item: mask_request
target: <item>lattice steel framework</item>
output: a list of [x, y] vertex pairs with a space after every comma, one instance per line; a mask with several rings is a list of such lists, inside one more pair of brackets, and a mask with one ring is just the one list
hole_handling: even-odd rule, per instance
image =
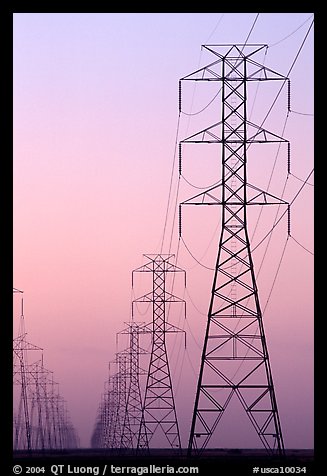
[[129, 357], [126, 352], [118, 352], [116, 355], [117, 370], [118, 370], [113, 379], [113, 389], [114, 399], [113, 403], [114, 409], [114, 420], [110, 431], [112, 431], [112, 439], [110, 447], [115, 448], [121, 448], [121, 444], [123, 433], [123, 426], [125, 421], [128, 426], [125, 416], [127, 401], [127, 385], [128, 375], [127, 371], [128, 367]]
[[247, 211], [249, 205], [287, 204], [286, 202], [249, 183], [247, 179], [248, 147], [254, 143], [286, 142], [289, 146], [288, 141], [247, 120], [247, 85], [253, 81], [288, 81], [288, 79], [254, 60], [254, 56], [264, 49], [265, 45], [207, 45], [203, 47], [216, 56], [216, 60], [203, 68], [182, 78], [179, 85], [181, 94], [182, 81], [217, 81], [221, 88], [221, 121], [181, 141], [179, 145], [181, 170], [182, 150], [187, 143], [220, 144], [222, 170], [221, 183], [185, 201], [180, 205], [220, 205], [222, 209], [222, 226], [214, 275], [206, 329], [190, 433], [188, 454], [199, 454], [206, 448], [233, 396], [237, 396], [266, 450], [272, 454], [283, 454], [284, 446], [265, 334], [247, 226]]
[[17, 410], [14, 414], [14, 422], [13, 429], [14, 433], [13, 450], [36, 450], [74, 448], [78, 446], [78, 438], [75, 430], [69, 418], [65, 400], [60, 396], [57, 388], [58, 384], [53, 381], [53, 373], [45, 368], [43, 364], [43, 356], [38, 360], [30, 364], [27, 363], [26, 353], [32, 351], [42, 351], [42, 349], [26, 341], [26, 333], [14, 339], [13, 344], [14, 355], [13, 376], [13, 383], [19, 389]]
[[166, 334], [173, 332], [185, 332], [167, 322], [166, 303], [183, 303], [185, 312], [185, 301], [166, 291], [166, 277], [167, 273], [183, 272], [185, 277], [185, 271], [169, 262], [175, 255], [167, 254], [159, 254], [157, 255], [144, 255], [149, 261], [139, 268], [134, 270], [132, 275], [136, 272], [147, 272], [152, 274], [152, 291], [133, 301], [133, 303], [152, 303], [152, 346], [142, 410], [142, 414], [137, 446], [138, 450], [148, 451], [150, 442], [155, 433], [162, 430], [171, 448], [181, 450], [181, 443], [169, 365], [166, 344]]
[[[43, 364], [43, 349], [32, 344], [26, 340], [24, 316], [22, 298], [19, 334], [13, 341], [13, 382], [16, 392], [16, 402], [14, 402], [13, 450], [60, 449], [78, 447], [78, 437], [74, 428], [69, 419], [65, 401], [59, 394], [53, 378], [53, 373], [45, 368]], [[38, 359], [32, 363], [28, 363], [28, 356], [37, 355]], [[14, 288], [14, 292], [22, 292]]]
[[114, 417], [116, 413], [116, 409], [114, 403], [114, 382], [113, 384], [114, 377], [109, 375], [108, 379], [105, 383], [105, 390], [100, 404], [98, 410], [97, 420], [91, 441], [91, 446], [94, 448], [110, 448], [114, 434], [113, 433]]
[[30, 367], [27, 362], [27, 352], [32, 351], [42, 351], [42, 349], [26, 341], [26, 333], [24, 333], [13, 340], [13, 351], [14, 355], [13, 362], [13, 384], [19, 388], [19, 402], [17, 411], [14, 415], [14, 449], [24, 449], [31, 450], [33, 447], [30, 396], [31, 389], [34, 382], [31, 378], [30, 371]]
[[129, 347], [124, 351], [128, 356], [129, 363], [127, 373], [128, 374], [127, 389], [126, 405], [123, 423], [121, 442], [121, 447], [126, 448], [135, 449], [137, 446], [139, 432], [142, 416], [142, 400], [140, 382], [140, 375], [147, 373], [144, 370], [140, 368], [140, 356], [149, 353], [140, 347], [140, 334], [148, 333], [151, 332], [144, 323], [139, 323], [132, 321], [127, 324], [127, 328], [120, 332], [119, 334], [127, 334], [129, 337]]
[[96, 422], [91, 441], [92, 447], [97, 448], [136, 449], [142, 413], [142, 403], [140, 383], [140, 375], [147, 373], [139, 367], [139, 355], [149, 353], [139, 346], [139, 337], [140, 333], [151, 333], [145, 323], [137, 323], [131, 320], [125, 329], [117, 334], [117, 339], [120, 334], [127, 334], [129, 339], [129, 347], [122, 351], [116, 354], [115, 364], [117, 367], [117, 372], [113, 375], [109, 375], [108, 381], [105, 384], [105, 391], [98, 409]]
[[[22, 296], [21, 301], [21, 310], [19, 330], [19, 335], [13, 341], [13, 384], [19, 388], [19, 402], [16, 414], [14, 412], [14, 449], [26, 449], [29, 451], [33, 448], [32, 437], [32, 430], [30, 397], [31, 379], [27, 356], [27, 352], [36, 351], [42, 352], [44, 350], [26, 341], [26, 338], [24, 314], [24, 301]], [[23, 294], [23, 292], [14, 288], [12, 292]]]

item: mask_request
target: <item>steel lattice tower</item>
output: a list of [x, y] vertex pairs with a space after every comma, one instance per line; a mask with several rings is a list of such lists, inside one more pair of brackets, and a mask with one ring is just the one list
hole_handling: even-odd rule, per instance
[[[43, 349], [30, 343], [26, 339], [25, 324], [22, 298], [19, 334], [13, 341], [13, 383], [18, 392], [17, 399], [18, 409], [14, 413], [14, 436], [13, 450], [58, 449], [78, 447], [78, 438], [74, 428], [69, 420], [65, 402], [56, 390], [52, 372], [46, 369], [43, 364]], [[27, 357], [31, 351], [37, 351], [38, 360], [30, 364]], [[14, 288], [14, 292], [24, 293]]]
[[[30, 368], [27, 359], [27, 351], [38, 351], [42, 353], [43, 349], [32, 344], [26, 341], [27, 334], [25, 331], [24, 308], [24, 302], [22, 297], [21, 302], [21, 311], [19, 333], [18, 337], [13, 340], [13, 384], [20, 386], [20, 391], [18, 412], [15, 419], [15, 426], [14, 449], [25, 448], [30, 451], [33, 447], [32, 442], [31, 411], [29, 403], [29, 388], [31, 387]], [[22, 291], [16, 290], [14, 287], [14, 293], [17, 292], [23, 293]]]
[[110, 448], [112, 445], [112, 439], [114, 435], [113, 429], [114, 425], [115, 408], [114, 401], [114, 388], [115, 384], [114, 381], [114, 377], [109, 375], [108, 379], [105, 383], [105, 394], [104, 392], [102, 403], [99, 410], [100, 426], [99, 442], [100, 446], [97, 447]]
[[142, 401], [140, 383], [140, 375], [147, 373], [140, 368], [140, 355], [149, 353], [147, 351], [141, 348], [139, 342], [141, 333], [149, 333], [144, 323], [139, 323], [132, 321], [127, 324], [127, 328], [118, 333], [121, 334], [127, 334], [129, 337], [129, 348], [124, 352], [128, 355], [129, 365], [127, 372], [128, 376], [126, 406], [123, 424], [121, 443], [121, 447], [135, 449], [137, 445], [138, 438], [142, 415]]
[[222, 209], [222, 226], [214, 275], [206, 329], [190, 433], [188, 454], [198, 454], [206, 448], [233, 396], [236, 395], [255, 429], [263, 445], [270, 454], [284, 454], [284, 446], [266, 340], [247, 226], [247, 211], [249, 205], [287, 204], [286, 202], [250, 184], [247, 179], [247, 153], [249, 145], [253, 143], [285, 142], [289, 145], [288, 141], [254, 124], [247, 119], [247, 85], [254, 81], [290, 81], [285, 77], [258, 63], [252, 58], [267, 45], [207, 45], [203, 46], [216, 56], [216, 60], [203, 68], [182, 78], [180, 82], [180, 95], [182, 81], [217, 81], [221, 88], [221, 121], [187, 138], [180, 142], [180, 171], [182, 151], [186, 143], [207, 143], [218, 144], [221, 149], [221, 161], [222, 175], [220, 184], [183, 202], [180, 206], [190, 204], [220, 205]]
[[125, 415], [127, 400], [127, 369], [129, 357], [125, 352], [118, 352], [116, 355], [117, 373], [113, 377], [113, 413], [109, 431], [110, 435], [110, 440], [109, 447], [114, 448], [121, 448], [121, 444], [123, 428], [123, 424], [125, 419]]
[[132, 272], [148, 272], [152, 274], [152, 291], [137, 299], [132, 302], [152, 303], [152, 346], [142, 410], [142, 414], [138, 438], [137, 449], [148, 451], [150, 442], [154, 434], [161, 428], [171, 448], [181, 450], [181, 442], [176, 411], [166, 345], [166, 333], [171, 332], [184, 332], [167, 322], [167, 303], [186, 302], [166, 291], [166, 277], [167, 273], [183, 272], [185, 277], [185, 271], [175, 266], [169, 261], [174, 255], [157, 254], [159, 255], [144, 255], [149, 261], [144, 265]]

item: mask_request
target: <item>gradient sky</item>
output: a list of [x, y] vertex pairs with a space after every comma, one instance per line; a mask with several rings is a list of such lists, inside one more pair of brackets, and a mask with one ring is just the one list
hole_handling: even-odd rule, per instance
[[[54, 372], [83, 446], [89, 446], [104, 383], [108, 375], [108, 362], [113, 360], [116, 350], [116, 334], [131, 317], [131, 299], [150, 291], [140, 277], [131, 291], [131, 271], [143, 264], [143, 253], [160, 253], [174, 154], [178, 115], [178, 80], [215, 59], [201, 50], [201, 44], [244, 43], [256, 17], [255, 13], [49, 13], [14, 13], [14, 287], [24, 290], [25, 315], [29, 341], [43, 348], [45, 366]], [[268, 303], [268, 298], [287, 236], [287, 218], [283, 218], [275, 230], [258, 277], [259, 291], [285, 444], [289, 448], [313, 448], [313, 256], [302, 247], [313, 252], [313, 187], [306, 184], [292, 207], [292, 237], [288, 240], [285, 255]], [[178, 310], [170, 316], [170, 321], [188, 332], [186, 352], [180, 336], [167, 337], [183, 446], [187, 444], [213, 271], [197, 264], [181, 242], [178, 248], [178, 228], [173, 223], [178, 178], [176, 161], [163, 252], [178, 253], [178, 265], [187, 271], [187, 289], [177, 282], [174, 292], [188, 301], [186, 322]], [[288, 177], [284, 199], [292, 200], [313, 167], [313, 28], [291, 72], [291, 108], [284, 135], [291, 142], [293, 175]], [[265, 13], [259, 15], [248, 42], [269, 44], [267, 55], [258, 59], [277, 72], [287, 75], [311, 22], [312, 13]], [[215, 265], [219, 235], [219, 209], [212, 207], [183, 207], [183, 239], [196, 258], [210, 269]], [[280, 197], [287, 175], [286, 151], [281, 148], [275, 167], [276, 148], [263, 145], [252, 148], [248, 167], [250, 182]], [[187, 151], [183, 161], [183, 174], [192, 184], [202, 187], [212, 184], [220, 179], [220, 156], [211, 150], [201, 160]], [[251, 121], [260, 124], [276, 95], [277, 86], [262, 84], [248, 92]], [[203, 108], [215, 94], [217, 85], [193, 84], [183, 90], [183, 112], [194, 113]], [[207, 126], [219, 120], [219, 96], [208, 109], [205, 117], [181, 115], [178, 140], [199, 129], [201, 119]], [[287, 92], [285, 87], [265, 124], [267, 129], [281, 136], [287, 112]], [[214, 439], [218, 447], [244, 445], [242, 430], [234, 433], [232, 424]], [[277, 208], [263, 213], [253, 239], [252, 249], [270, 229], [277, 213]], [[178, 203], [196, 194], [199, 190], [180, 180]], [[252, 255], [258, 273], [267, 240]], [[14, 296], [14, 333], [18, 332], [19, 296]], [[259, 210], [251, 210], [248, 233], [252, 236]], [[151, 320], [150, 314], [137, 316], [141, 320]]]

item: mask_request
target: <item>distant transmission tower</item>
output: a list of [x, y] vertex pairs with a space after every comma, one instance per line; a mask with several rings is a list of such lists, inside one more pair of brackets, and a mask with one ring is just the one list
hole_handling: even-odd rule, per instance
[[152, 303], [152, 313], [153, 317], [151, 326], [152, 344], [150, 360], [143, 403], [141, 420], [137, 446], [138, 450], [148, 451], [150, 442], [155, 433], [161, 429], [172, 449], [181, 449], [181, 443], [169, 365], [166, 344], [166, 334], [172, 332], [185, 332], [167, 322], [167, 303], [186, 302], [170, 293], [166, 289], [166, 277], [167, 273], [183, 272], [185, 277], [185, 271], [175, 266], [169, 260], [175, 255], [167, 254], [158, 254], [156, 255], [144, 255], [149, 261], [132, 272], [147, 272], [152, 274], [152, 291], [133, 301], [133, 303]]
[[247, 117], [247, 86], [254, 81], [289, 81], [285, 77], [258, 63], [252, 58], [267, 45], [207, 45], [203, 47], [214, 54], [216, 58], [212, 63], [182, 78], [179, 85], [181, 94], [182, 81], [217, 81], [221, 88], [221, 120], [180, 142], [180, 171], [182, 150], [186, 143], [220, 144], [222, 175], [219, 184], [185, 201], [180, 205], [220, 205], [222, 209], [222, 227], [212, 289], [189, 441], [188, 454], [198, 454], [206, 448], [233, 396], [237, 396], [266, 450], [271, 454], [283, 454], [284, 446], [262, 317], [247, 227], [247, 211], [249, 205], [271, 205], [288, 203], [249, 183], [247, 177], [247, 157], [250, 144], [259, 143], [285, 142], [289, 144], [286, 140], [250, 122]]
[[[127, 386], [128, 376], [127, 372], [129, 360], [129, 355], [123, 351], [116, 353], [117, 372], [114, 378], [115, 406], [115, 413], [113, 431], [113, 439], [111, 447], [116, 448], [121, 448], [121, 444], [123, 433], [123, 426], [126, 421], [127, 390]], [[126, 424], [128, 425], [128, 421]]]
[[[43, 349], [32, 344], [26, 340], [24, 310], [22, 297], [21, 304], [21, 311], [18, 335], [13, 341], [13, 363], [14, 407], [13, 450], [36, 450], [74, 448], [78, 446], [78, 437], [74, 428], [69, 419], [68, 413], [65, 402], [56, 389], [56, 385], [53, 379], [53, 373], [45, 368], [43, 364]], [[37, 360], [32, 363], [28, 363], [28, 356], [32, 356], [31, 351], [36, 351]], [[24, 293], [14, 288], [13, 293]]]
[[[18, 410], [14, 419], [14, 449], [26, 449], [29, 451], [33, 449], [32, 434], [31, 413], [29, 397], [29, 390], [31, 386], [31, 382], [30, 373], [27, 356], [27, 351], [37, 351], [42, 352], [42, 349], [26, 341], [25, 323], [24, 314], [24, 301], [22, 296], [21, 301], [21, 313], [20, 318], [19, 333], [18, 337], [13, 340], [13, 383], [19, 387], [19, 401]], [[13, 292], [23, 292], [14, 288]]]
[[147, 354], [148, 352], [140, 347], [139, 343], [140, 333], [149, 333], [152, 331], [147, 329], [144, 323], [139, 323], [132, 321], [127, 324], [127, 328], [117, 334], [127, 334], [129, 337], [129, 347], [124, 351], [128, 356], [129, 364], [127, 372], [128, 376], [126, 406], [123, 421], [123, 425], [121, 441], [121, 447], [126, 448], [135, 449], [137, 446], [139, 432], [142, 416], [142, 400], [140, 384], [140, 375], [147, 373], [140, 368], [140, 364], [139, 362], [141, 354]]
[[108, 380], [105, 383], [105, 392], [104, 392], [98, 413], [98, 424], [96, 427], [94, 435], [94, 440], [91, 447], [100, 448], [111, 448], [114, 434], [113, 429], [116, 412], [115, 411], [116, 408], [114, 402], [114, 377], [109, 374]]

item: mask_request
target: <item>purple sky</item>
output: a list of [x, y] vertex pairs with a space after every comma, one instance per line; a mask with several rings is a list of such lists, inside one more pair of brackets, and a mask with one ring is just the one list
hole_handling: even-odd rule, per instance
[[[179, 79], [212, 61], [212, 57], [201, 50], [201, 44], [244, 43], [256, 17], [256, 13], [160, 13], [24, 14], [14, 14], [14, 287], [24, 290], [25, 315], [29, 341], [43, 348], [46, 367], [53, 370], [83, 445], [88, 447], [109, 364], [116, 351], [116, 334], [131, 317], [131, 300], [149, 291], [141, 279], [131, 291], [131, 271], [143, 264], [143, 253], [160, 253], [177, 130]], [[313, 186], [306, 184], [292, 206], [292, 231], [277, 279], [271, 293], [272, 285], [287, 236], [287, 218], [283, 218], [274, 232], [261, 268], [267, 239], [253, 254], [266, 333], [285, 443], [288, 448], [313, 448], [313, 255]], [[178, 180], [178, 165], [176, 160], [163, 252], [178, 253], [178, 265], [187, 271], [187, 289], [177, 282], [174, 293], [187, 300], [187, 320], [177, 310], [169, 316], [172, 323], [185, 329], [188, 335], [186, 352], [181, 336], [169, 336], [168, 347], [183, 445], [187, 444], [212, 280], [212, 270], [217, 254], [219, 210], [215, 207], [183, 207], [183, 239], [194, 255], [206, 268], [196, 263], [182, 243], [178, 244], [178, 227], [173, 222]], [[291, 72], [291, 109], [283, 136], [291, 141], [293, 175], [288, 176], [284, 199], [291, 202], [313, 167], [313, 28]], [[269, 44], [267, 55], [257, 59], [274, 70], [287, 75], [311, 22], [312, 13], [259, 14], [249, 42]], [[287, 152], [282, 147], [275, 165], [276, 148], [263, 145], [252, 148], [248, 164], [250, 182], [280, 197], [287, 175]], [[201, 160], [191, 151], [184, 153], [183, 174], [193, 185], [204, 187], [220, 180], [220, 157], [211, 151], [207, 150]], [[276, 95], [279, 86], [268, 84], [249, 88], [249, 107], [252, 122], [260, 124]], [[216, 94], [217, 83], [192, 85], [183, 94], [183, 112], [193, 113], [202, 109]], [[178, 135], [179, 141], [199, 129], [202, 120], [207, 126], [219, 120], [219, 96], [202, 116], [181, 114]], [[249, 213], [249, 230], [253, 249], [270, 229], [278, 209], [263, 211], [257, 231], [253, 233], [259, 210]], [[287, 113], [287, 92], [285, 87], [265, 124], [267, 129], [281, 136]], [[219, 446], [244, 445], [245, 431], [237, 434], [228, 426], [213, 442]], [[200, 192], [181, 179], [177, 203]], [[14, 333], [19, 323], [19, 297], [14, 296]], [[138, 318], [142, 321], [152, 319], [149, 314]]]

